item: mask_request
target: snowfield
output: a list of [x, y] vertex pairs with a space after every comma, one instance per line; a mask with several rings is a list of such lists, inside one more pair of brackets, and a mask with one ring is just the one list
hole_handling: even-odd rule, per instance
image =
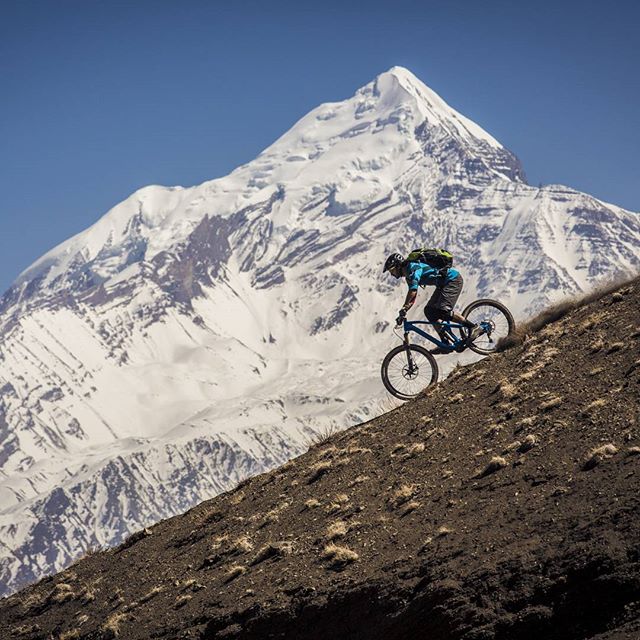
[[521, 317], [557, 298], [586, 290], [607, 279], [636, 273], [640, 266], [640, 216], [563, 186], [530, 187], [517, 158], [487, 133], [455, 111], [406, 69], [394, 67], [342, 102], [323, 104], [308, 114], [254, 160], [223, 177], [191, 188], [150, 186], [135, 192], [88, 229], [48, 252], [21, 275], [0, 301], [0, 595], [66, 566], [90, 547], [116, 544], [134, 530], [184, 510], [302, 452], [313, 433], [333, 426], [343, 428], [381, 413], [388, 401], [379, 378], [379, 362], [396, 340], [389, 328], [406, 291], [380, 273], [386, 254], [427, 244], [451, 249], [465, 278], [461, 306], [482, 295], [500, 299]]

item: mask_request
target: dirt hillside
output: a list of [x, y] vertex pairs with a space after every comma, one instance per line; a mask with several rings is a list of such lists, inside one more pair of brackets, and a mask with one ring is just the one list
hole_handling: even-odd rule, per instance
[[0, 602], [0, 639], [193, 639], [402, 640], [631, 640], [640, 638], [640, 285], [638, 279], [548, 325], [506, 352], [458, 370], [424, 397], [331, 438], [276, 471], [250, 479], [234, 490], [134, 536], [118, 549], [91, 555], [65, 571]]

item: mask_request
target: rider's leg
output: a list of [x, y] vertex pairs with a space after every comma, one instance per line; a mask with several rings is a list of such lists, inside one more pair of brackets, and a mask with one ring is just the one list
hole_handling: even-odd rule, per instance
[[[453, 310], [462, 290], [463, 284], [463, 279], [460, 274], [450, 281], [438, 284], [429, 300], [425, 309], [425, 315], [432, 321], [429, 315], [444, 320], [452, 320], [470, 327], [474, 324], [470, 323], [460, 315], [453, 313]], [[427, 314], [427, 309], [432, 310]]]
[[442, 285], [437, 286], [426, 307], [432, 307], [441, 311], [441, 318], [453, 321], [463, 325], [469, 330], [466, 342], [467, 344], [477, 338], [481, 330], [478, 325], [468, 320], [461, 315], [453, 311], [453, 309], [460, 295], [463, 284], [463, 279], [461, 275]]
[[451, 312], [450, 317], [453, 321], [461, 324], [466, 327], [471, 328], [475, 327], [476, 324], [466, 319], [461, 315], [455, 312]]
[[[446, 311], [432, 305], [430, 300], [425, 307], [424, 310], [425, 315], [428, 321], [432, 323], [437, 323], [444, 320], [447, 320], [450, 314]], [[441, 341], [449, 345], [452, 341], [446, 333], [444, 329], [438, 324], [433, 324], [433, 327], [437, 333]]]

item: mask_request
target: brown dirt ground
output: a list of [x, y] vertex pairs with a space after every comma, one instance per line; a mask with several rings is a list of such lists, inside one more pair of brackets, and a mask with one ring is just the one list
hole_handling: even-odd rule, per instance
[[91, 555], [67, 570], [0, 602], [0, 638], [30, 639], [189, 638], [265, 639], [436, 640], [638, 640], [640, 631], [640, 279], [551, 323], [506, 352], [459, 369], [424, 396], [376, 419], [336, 435], [276, 471], [249, 479], [235, 490], [133, 536], [119, 548]]

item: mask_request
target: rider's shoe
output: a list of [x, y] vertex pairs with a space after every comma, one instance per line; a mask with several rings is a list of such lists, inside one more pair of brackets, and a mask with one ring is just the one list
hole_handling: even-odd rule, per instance
[[440, 355], [447, 354], [451, 353], [453, 349], [451, 348], [447, 348], [437, 347], [432, 349], [428, 352], [434, 355]]
[[433, 355], [440, 355], [447, 354], [451, 353], [454, 349], [453, 344], [450, 339], [446, 334], [442, 334], [438, 333], [438, 336], [441, 342], [444, 343], [445, 347], [437, 346], [429, 351]]
[[468, 337], [465, 341], [465, 346], [468, 346], [472, 344], [476, 338], [478, 338], [483, 332], [483, 328], [479, 325], [475, 325], [471, 330]]

